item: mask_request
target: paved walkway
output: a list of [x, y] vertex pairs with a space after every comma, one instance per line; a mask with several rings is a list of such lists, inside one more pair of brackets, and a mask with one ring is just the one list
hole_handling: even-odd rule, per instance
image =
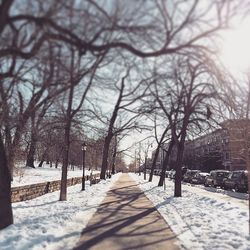
[[118, 181], [114, 185], [105, 198], [83, 232], [77, 247], [74, 249], [115, 250], [149, 249], [152, 250], [159, 249], [176, 250], [180, 248], [176, 245], [176, 237], [164, 220], [152, 204], [138, 187], [135, 181], [127, 174], [122, 174]]

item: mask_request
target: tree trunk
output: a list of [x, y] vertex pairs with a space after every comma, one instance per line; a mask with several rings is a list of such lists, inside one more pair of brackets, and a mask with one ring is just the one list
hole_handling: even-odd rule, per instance
[[9, 169], [11, 181], [13, 181], [14, 172], [15, 164], [15, 150], [16, 150], [15, 146], [11, 145], [11, 147], [10, 147], [8, 155], [6, 156], [7, 160], [7, 164]]
[[59, 159], [56, 159], [55, 166], [55, 168], [58, 168]]
[[169, 144], [169, 146], [164, 159], [162, 169], [161, 175], [159, 181], [158, 186], [163, 186], [164, 182], [164, 181], [166, 177], [165, 175], [166, 171], [170, 156], [171, 153], [174, 145], [174, 141], [172, 139]]
[[38, 166], [38, 167], [42, 167], [42, 166], [44, 162], [47, 157], [47, 149], [46, 149], [43, 154], [42, 157], [42, 158]]
[[107, 136], [105, 137], [105, 141], [103, 149], [102, 164], [101, 170], [100, 179], [105, 179], [106, 171], [107, 171], [108, 161], [109, 149], [112, 138], [114, 134], [113, 135], [113, 130], [114, 126], [118, 113], [123, 96], [123, 93], [125, 85], [124, 81], [127, 76], [126, 76], [122, 78], [122, 80], [121, 87], [119, 95], [110, 120]]
[[151, 168], [149, 179], [149, 182], [152, 182], [153, 175], [156, 165], [157, 160], [160, 150], [160, 144], [158, 144], [154, 157], [153, 162]]
[[155, 155], [153, 161], [151, 168], [151, 170], [149, 178], [149, 182], [152, 182], [153, 175], [156, 165], [157, 160], [160, 150], [160, 148], [167, 132], [169, 130], [168, 126], [164, 131], [158, 144]]
[[112, 138], [112, 134], [108, 134], [105, 138], [105, 142], [103, 147], [102, 164], [101, 170], [100, 179], [104, 179], [106, 178], [106, 174], [108, 163], [108, 161], [109, 149]]
[[115, 173], [115, 162], [113, 162], [112, 167], [111, 174], [114, 175]]
[[71, 65], [71, 73], [70, 78], [71, 76], [71, 86], [69, 90], [68, 103], [67, 109], [65, 126], [64, 131], [63, 153], [62, 173], [61, 178], [60, 196], [59, 201], [63, 201], [67, 200], [67, 176], [69, 157], [70, 142], [70, 138], [71, 122], [73, 117], [72, 114], [72, 107], [74, 91], [74, 83], [73, 79], [74, 65], [74, 54], [72, 50]]
[[174, 196], [177, 197], [181, 197], [182, 195], [181, 185], [182, 177], [182, 168], [184, 149], [187, 131], [187, 128], [189, 121], [190, 114], [188, 110], [187, 111], [187, 112], [183, 121], [183, 124], [181, 134], [180, 141], [175, 141], [175, 143], [177, 146], [177, 152], [176, 165], [175, 184]]
[[13, 180], [14, 166], [14, 161], [16, 148], [19, 142], [21, 130], [18, 127], [18, 133], [17, 131], [15, 135], [12, 143], [12, 138], [11, 131], [8, 123], [5, 128], [5, 144], [3, 145], [6, 159], [8, 168], [9, 168], [9, 172], [11, 177], [11, 181]]
[[11, 203], [11, 178], [10, 171], [8, 166], [7, 159], [2, 139], [2, 137], [0, 137], [0, 229], [2, 229], [12, 224], [13, 224], [13, 217]]
[[113, 160], [112, 166], [112, 170], [111, 174], [114, 175], [115, 173], [115, 162]]
[[36, 149], [36, 144], [35, 137], [34, 139], [32, 135], [31, 137], [31, 142], [29, 150], [26, 161], [26, 166], [28, 167], [35, 168], [34, 163], [34, 157]]
[[113, 159], [112, 164], [112, 169], [111, 174], [114, 175], [115, 173], [115, 163], [117, 152], [117, 145], [115, 145], [115, 148], [113, 153], [113, 157], [112, 161]]
[[34, 163], [34, 159], [36, 148], [36, 142], [37, 138], [36, 134], [35, 119], [35, 112], [33, 112], [31, 116], [31, 135], [30, 146], [26, 161], [26, 166], [30, 167], [35, 168]]
[[175, 185], [174, 196], [177, 197], [181, 197], [182, 195], [181, 187], [182, 175], [182, 165], [183, 159], [184, 147], [184, 143], [182, 140], [178, 145], [177, 151], [176, 168], [175, 181]]
[[44, 163], [44, 159], [42, 159], [39, 164], [38, 167], [42, 167], [43, 163]]
[[59, 201], [63, 201], [67, 200], [67, 180], [68, 162], [69, 155], [70, 133], [70, 122], [67, 122], [67, 124], [65, 128], [64, 141], [63, 158], [62, 171], [61, 180], [60, 197]]
[[6, 159], [10, 174], [11, 178], [11, 182], [13, 180], [14, 164], [14, 153], [15, 151], [14, 146], [12, 142], [11, 130], [8, 122], [5, 127], [5, 142], [4, 147], [5, 145], [5, 155]]

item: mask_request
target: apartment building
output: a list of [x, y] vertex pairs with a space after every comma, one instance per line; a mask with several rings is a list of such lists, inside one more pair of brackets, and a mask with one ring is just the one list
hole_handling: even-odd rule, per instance
[[197, 138], [191, 141], [187, 141], [185, 147], [184, 160], [184, 164], [193, 169], [200, 169], [204, 171], [208, 172], [215, 169], [220, 169], [235, 170], [246, 169], [246, 162], [248, 161], [250, 150], [250, 120], [245, 120], [228, 120], [222, 123], [220, 128], [210, 133]]
[[[184, 160], [183, 165], [191, 169], [199, 169], [205, 172], [209, 172], [212, 170], [216, 169], [237, 170], [246, 169], [246, 162], [250, 162], [250, 120], [227, 120], [221, 124], [221, 127], [209, 133], [192, 140], [185, 142]], [[156, 169], [161, 169], [162, 163], [165, 156], [165, 151], [163, 150], [168, 148], [168, 144], [164, 144], [157, 159]], [[168, 170], [174, 168], [177, 150], [174, 148], [169, 160]], [[155, 151], [152, 152], [152, 160], [154, 156]]]
[[[156, 170], [160, 170], [162, 167], [163, 161], [165, 157], [166, 153], [167, 148], [168, 150], [169, 143], [166, 143], [162, 145], [157, 158], [156, 165]], [[167, 167], [167, 170], [170, 170], [175, 168], [175, 162], [177, 154], [177, 150], [175, 146], [174, 146], [172, 150], [172, 152], [169, 159], [169, 163]], [[153, 161], [155, 154], [156, 150], [155, 149], [152, 153], [152, 161]]]

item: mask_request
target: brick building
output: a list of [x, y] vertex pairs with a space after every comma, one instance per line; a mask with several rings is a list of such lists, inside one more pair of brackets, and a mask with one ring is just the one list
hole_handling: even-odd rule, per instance
[[[157, 159], [156, 166], [155, 170], [160, 170], [162, 167], [163, 161], [165, 157], [166, 151], [169, 145], [169, 143], [164, 143], [161, 148]], [[168, 170], [174, 169], [175, 167], [175, 162], [177, 154], [177, 150], [175, 146], [174, 146], [172, 150], [172, 152], [170, 156], [169, 163], [167, 169]], [[155, 149], [152, 153], [152, 160], [154, 159], [155, 151], [156, 151]]]
[[[205, 172], [209, 172], [215, 169], [220, 169], [235, 170], [246, 169], [246, 157], [250, 157], [250, 155], [246, 155], [247, 150], [250, 154], [250, 120], [245, 120], [227, 120], [221, 124], [221, 128], [217, 129], [210, 133], [199, 137], [193, 140], [187, 141], [185, 144], [184, 160], [183, 165], [188, 167], [190, 169], [199, 169]], [[157, 160], [156, 169], [161, 169], [162, 164], [165, 154], [164, 150], [161, 149]], [[176, 149], [174, 148], [172, 153], [170, 159], [168, 170], [174, 168], [175, 161], [176, 157]], [[167, 149], [168, 144], [166, 144], [161, 147]], [[152, 154], [152, 160], [154, 155], [155, 151]]]
[[248, 142], [250, 138], [250, 120], [227, 120], [221, 124], [221, 128], [214, 131], [210, 133], [197, 138], [191, 141], [187, 141], [185, 147], [184, 160], [184, 164], [193, 169], [200, 169], [204, 171], [208, 172], [214, 169], [222, 169], [233, 170], [246, 169], [246, 157], [250, 157], [246, 155], [247, 150], [249, 153], [250, 146]]

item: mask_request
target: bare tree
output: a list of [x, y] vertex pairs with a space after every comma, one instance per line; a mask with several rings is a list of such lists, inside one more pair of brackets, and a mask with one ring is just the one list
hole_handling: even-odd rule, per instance
[[[212, 52], [209, 46], [214, 47], [211, 39], [223, 28], [227, 27], [229, 19], [237, 12], [238, 8], [243, 1], [236, 1], [212, 0], [207, 5], [197, 0], [191, 1], [155, 1], [149, 2], [139, 1], [128, 4], [123, 1], [111, 1], [110, 4], [100, 3], [91, 0], [85, 1], [58, 1], [40, 0], [36, 1], [28, 0], [22, 1], [2, 0], [0, 7], [0, 56], [1, 64], [0, 79], [1, 83], [7, 79], [16, 76], [17, 69], [23, 62], [27, 67], [35, 57], [42, 58], [44, 54], [48, 55], [48, 44], [61, 45], [67, 45], [77, 49], [80, 55], [90, 54], [98, 56], [110, 51], [125, 50], [139, 57], [156, 57], [179, 53], [187, 54], [194, 50], [202, 55]], [[13, 156], [14, 148], [5, 149], [4, 141], [5, 133], [1, 128], [1, 143], [4, 147], [0, 152], [1, 170], [0, 180], [1, 190], [8, 190], [0, 193], [0, 211], [4, 211], [0, 216], [0, 225], [0, 229], [12, 223], [10, 208], [10, 187], [8, 169], [11, 162], [4, 160]], [[42, 105], [42, 100], [48, 89], [48, 85], [55, 79], [53, 70], [48, 70], [48, 77], [43, 78], [43, 84], [40, 90], [35, 92], [25, 110], [23, 106], [24, 100], [21, 96], [17, 98], [20, 104], [20, 114], [15, 142], [19, 140], [22, 130], [33, 111]], [[57, 85], [53, 85], [49, 92], [50, 97], [58, 93], [58, 80]], [[70, 22], [65, 16], [74, 16]], [[1, 108], [6, 104], [1, 99]], [[11, 136], [7, 130], [7, 137]], [[53, 64], [52, 59], [49, 66]], [[168, 9], [168, 4], [172, 5]]]
[[[1, 134], [2, 144], [4, 147], [1, 153], [5, 154], [0, 156], [7, 165], [1, 165], [1, 172], [6, 173], [12, 177], [14, 167], [15, 153], [21, 138], [22, 133], [29, 119], [34, 112], [41, 107], [48, 101], [52, 99], [66, 89], [63, 84], [59, 87], [55, 85], [55, 66], [52, 60], [53, 54], [51, 53], [50, 58], [46, 57], [46, 53], [43, 58], [40, 58], [39, 64], [34, 58], [34, 62], [30, 62], [30, 65], [25, 66], [24, 63], [19, 63], [19, 69], [14, 76], [3, 79], [0, 84], [1, 92], [1, 99], [0, 104], [2, 112], [1, 115], [1, 130], [5, 132]], [[7, 205], [7, 201], [10, 202], [10, 192], [7, 191], [0, 194], [0, 200], [2, 197], [4, 201], [0, 203], [2, 207], [0, 210], [6, 212], [6, 208], [11, 206]], [[6, 176], [1, 176], [5, 181], [0, 181], [0, 185], [4, 185], [2, 191], [11, 186], [9, 182], [8, 186], [6, 182], [10, 178]], [[26, 76], [34, 72], [34, 79]], [[12, 222], [12, 218], [8, 216], [10, 224]], [[0, 228], [7, 226], [4, 223]], [[42, 63], [46, 60], [46, 65]], [[0, 215], [0, 217], [5, 214], [4, 213]]]
[[[26, 166], [30, 167], [35, 168], [34, 163], [36, 150], [38, 139], [39, 141], [39, 129], [40, 131], [43, 124], [43, 120], [46, 112], [52, 104], [52, 102], [48, 103], [45, 102], [41, 108], [41, 110], [34, 111], [31, 115], [30, 121], [31, 119], [30, 129], [30, 133], [29, 150], [27, 156], [26, 162]], [[35, 114], [39, 113], [38, 114], [38, 115]]]
[[[67, 173], [68, 163], [70, 144], [70, 135], [71, 125], [72, 121], [75, 116], [81, 109], [88, 92], [91, 87], [96, 71], [103, 59], [104, 55], [93, 60], [91, 64], [88, 62], [86, 63], [91, 65], [87, 68], [86, 65], [82, 66], [81, 63], [82, 58], [81, 55], [78, 55], [78, 58], [75, 58], [76, 52], [71, 49], [70, 52], [71, 57], [70, 65], [68, 70], [69, 78], [69, 85], [68, 100], [66, 110], [65, 118], [64, 137], [63, 157], [62, 170], [61, 184], [60, 195], [60, 200], [63, 201], [67, 199]], [[74, 107], [73, 98], [74, 100], [74, 93], [76, 86], [84, 79], [86, 82], [85, 78], [89, 75], [86, 86], [83, 90], [80, 98], [78, 104]]]
[[188, 131], [196, 127], [200, 127], [202, 123], [207, 123], [207, 110], [209, 102], [218, 95], [214, 86], [216, 79], [212, 70], [208, 67], [205, 64], [188, 59], [178, 59], [178, 63], [174, 65], [172, 74], [165, 78], [166, 83], [164, 91], [159, 92], [158, 86], [154, 85], [155, 97], [157, 101], [167, 118], [171, 129], [171, 138], [169, 148], [171, 148], [174, 143], [177, 148], [175, 187], [175, 197], [181, 196], [181, 187], [182, 173], [181, 169], [183, 160], [184, 146]]
[[[181, 50], [185, 53], [193, 49], [197, 49], [206, 52], [207, 48], [200, 41], [204, 38], [208, 41], [220, 30], [228, 26], [228, 21], [239, 9], [243, 5], [242, 1], [211, 1], [205, 4], [195, 0], [191, 2], [181, 1], [173, 1], [170, 3], [166, 1], [154, 1], [150, 2], [138, 1], [132, 4], [126, 4], [122, 1], [111, 1], [109, 5], [88, 0], [83, 2], [75, 1], [68, 3], [64, 0], [59, 2], [43, 1], [34, 2], [26, 0], [21, 7], [12, 0], [4, 0], [0, 7], [1, 19], [1, 24], [0, 31], [2, 36], [9, 39], [9, 46], [5, 47], [0, 50], [0, 57], [5, 57], [9, 55], [14, 55], [24, 58], [31, 58], [48, 40], [59, 41], [70, 44], [78, 48], [82, 54], [87, 52], [102, 53], [108, 50], [117, 48], [124, 49], [140, 57], [150, 57], [176, 53]], [[68, 22], [63, 18], [72, 11], [72, 5], [74, 9], [74, 17], [73, 22]], [[24, 32], [29, 29], [32, 35], [24, 36]], [[18, 43], [14, 41], [14, 36], [19, 36]], [[32, 36], [36, 33], [36, 37]]]
[[123, 133], [128, 133], [128, 131], [132, 131], [134, 129], [141, 128], [137, 122], [138, 118], [143, 114], [138, 106], [138, 102], [146, 95], [148, 86], [144, 83], [150, 79], [144, 79], [136, 83], [132, 83], [128, 78], [129, 74], [129, 69], [128, 69], [125, 76], [121, 78], [120, 86], [116, 84], [116, 88], [119, 94], [110, 118], [108, 128], [107, 134], [105, 137], [105, 141], [103, 151], [103, 156], [101, 174], [101, 178], [104, 179], [105, 175], [108, 165], [108, 157], [110, 148], [110, 144], [114, 136], [120, 135]]
[[[160, 140], [158, 139], [157, 132], [156, 116], [155, 115], [154, 126], [155, 139], [157, 143], [157, 145], [154, 156], [153, 157], [152, 165], [150, 170], [149, 181], [150, 182], [152, 182], [153, 176], [157, 161], [158, 160], [160, 151], [166, 139], [167, 133], [169, 132], [170, 128], [171, 127], [167, 126], [160, 136]], [[162, 171], [163, 173], [163, 170]]]

